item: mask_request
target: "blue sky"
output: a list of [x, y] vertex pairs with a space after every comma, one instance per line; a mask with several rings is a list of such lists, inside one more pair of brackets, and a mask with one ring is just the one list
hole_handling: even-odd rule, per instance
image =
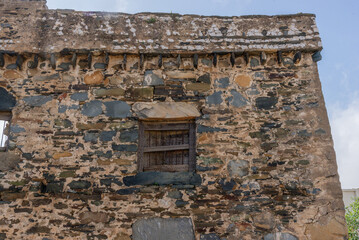
[[93, 0], [89, 1], [81, 0], [47, 0], [49, 9], [73, 9], [83, 11], [101, 11], [135, 13], [142, 12], [169, 12], [185, 14], [232, 16], [259, 14], [268, 15], [303, 13], [314, 13], [317, 17], [317, 23], [322, 40], [324, 49], [322, 53], [324, 59], [318, 63], [322, 86], [330, 118], [342, 185], [343, 188], [350, 188], [359, 187], [359, 175], [357, 171], [359, 167], [359, 86], [358, 82], [359, 70], [359, 27], [359, 0], [302, 0], [298, 1], [290, 0], [183, 0], [179, 1], [167, 0]]

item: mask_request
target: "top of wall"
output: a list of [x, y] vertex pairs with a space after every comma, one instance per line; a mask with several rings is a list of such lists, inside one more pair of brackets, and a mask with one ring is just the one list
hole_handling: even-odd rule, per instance
[[321, 50], [322, 46], [315, 20], [315, 15], [309, 14], [303, 14], [272, 16], [252, 16], [230, 17], [207, 16], [149, 13], [128, 14], [120, 13], [92, 12], [81, 12], [70, 10], [47, 10], [46, 1], [14, 0], [0, 0], [0, 51], [27, 52], [60, 52], [66, 49], [79, 51], [84, 49], [91, 50], [100, 50], [117, 53], [199, 53], [257, 51], [290, 51], [294, 50], [309, 51], [316, 51]]

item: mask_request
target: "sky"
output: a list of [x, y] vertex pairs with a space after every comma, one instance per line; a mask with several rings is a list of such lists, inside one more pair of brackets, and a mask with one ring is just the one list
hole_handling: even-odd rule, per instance
[[304, 13], [313, 13], [317, 16], [316, 20], [323, 43], [322, 59], [318, 64], [321, 81], [332, 130], [342, 188], [359, 188], [359, 144], [359, 56], [358, 28], [359, 22], [359, 0], [302, 0], [298, 1], [290, 0], [175, 0], [90, 0], [47, 0], [47, 4], [50, 9], [72, 9], [80, 11], [99, 11], [132, 13], [145, 12], [164, 12], [171, 13], [228, 16], [253, 15], [270, 15]]

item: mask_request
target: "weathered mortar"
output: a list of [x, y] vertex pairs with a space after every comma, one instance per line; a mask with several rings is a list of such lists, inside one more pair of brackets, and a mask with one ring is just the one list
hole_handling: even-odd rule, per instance
[[[0, 238], [17, 239], [130, 239], [132, 232], [131, 226], [138, 220], [151, 217], [191, 219], [197, 239], [344, 239], [346, 235], [342, 197], [329, 125], [316, 64], [321, 46], [313, 15], [226, 17], [208, 17], [145, 13], [133, 15], [106, 13], [87, 13], [64, 10], [47, 10], [43, 1], [28, 2], [0, 1], [0, 36], [0, 86], [16, 98], [16, 105], [12, 108], [11, 139], [8, 152], [1, 155], [0, 183], [1, 201]], [[168, 174], [164, 173], [137, 173], [138, 122], [131, 106], [139, 102], [165, 102], [169, 101], [194, 103], [202, 114], [197, 120], [197, 173]], [[77, 33], [73, 22], [81, 24]]]

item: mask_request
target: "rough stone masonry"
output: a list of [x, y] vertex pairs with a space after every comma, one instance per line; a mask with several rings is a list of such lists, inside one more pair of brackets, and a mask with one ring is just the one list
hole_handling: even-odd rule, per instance
[[[0, 239], [170, 239], [232, 240], [239, 239], [289, 240], [346, 239], [344, 208], [329, 123], [321, 89], [316, 62], [320, 60], [321, 42], [313, 14], [271, 16], [211, 17], [192, 15], [141, 13], [132, 15], [120, 13], [80, 12], [69, 10], [48, 10], [44, 0], [0, 0], [0, 111], [12, 114], [6, 151], [0, 152]], [[156, 118], [160, 119], [195, 118], [196, 130], [196, 160], [195, 171], [166, 172], [152, 171], [138, 171], [139, 119]]]

